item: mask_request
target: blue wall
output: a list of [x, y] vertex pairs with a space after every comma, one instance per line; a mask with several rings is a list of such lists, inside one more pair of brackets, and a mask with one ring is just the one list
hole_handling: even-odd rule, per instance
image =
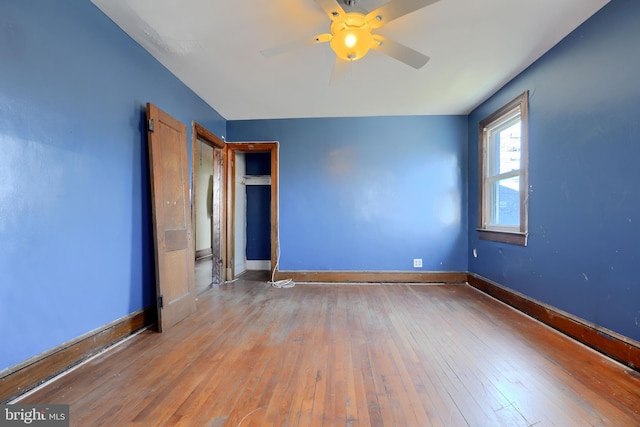
[[216, 134], [224, 135], [225, 121], [114, 24], [87, 0], [68, 0], [62, 3], [46, 0], [0, 1], [0, 371], [151, 304], [155, 287], [148, 182], [145, 119], [145, 102], [152, 102], [190, 127], [191, 120], [197, 121]]
[[[412, 270], [412, 258], [423, 258], [425, 271], [473, 271], [523, 293], [640, 341], [640, 289], [636, 267], [640, 261], [640, 167], [640, 54], [640, 1], [614, 0], [542, 58], [467, 117], [454, 116], [299, 119], [226, 122], [100, 12], [88, 0], [68, 0], [62, 5], [46, 0], [0, 2], [0, 371], [153, 303], [154, 274], [144, 122], [146, 102], [152, 102], [188, 125], [194, 120], [230, 140], [279, 140], [281, 270]], [[521, 247], [477, 240], [477, 122], [528, 88], [530, 92], [530, 132], [529, 247]]]
[[[271, 219], [270, 215], [271, 207], [271, 187], [268, 185], [246, 185], [246, 260], [271, 260]], [[252, 152], [250, 153], [245, 153], [245, 169], [246, 175], [271, 175], [271, 152]]]
[[[472, 113], [469, 118], [469, 266], [470, 270], [525, 294], [634, 339], [640, 341], [640, 283], [638, 279], [640, 251], [640, 4], [637, 0], [614, 0], [528, 69]], [[530, 92], [529, 152], [529, 246], [521, 247], [477, 240], [477, 182], [478, 172], [477, 127], [480, 120], [528, 88]], [[470, 252], [476, 248], [477, 259]]]
[[246, 260], [271, 260], [271, 223], [270, 219], [271, 201], [271, 186], [267, 185], [246, 185]]
[[467, 119], [463, 116], [430, 116], [426, 117], [379, 117], [227, 121], [228, 141], [279, 141], [280, 270], [357, 270], [413, 270], [412, 259], [423, 258], [423, 271], [467, 271], [466, 173], [467, 165]]
[[271, 175], [271, 152], [249, 152], [245, 154], [245, 171], [246, 175]]

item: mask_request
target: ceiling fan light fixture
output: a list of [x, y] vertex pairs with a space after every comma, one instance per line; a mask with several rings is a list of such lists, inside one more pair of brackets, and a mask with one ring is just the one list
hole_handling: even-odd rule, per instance
[[331, 39], [330, 45], [338, 57], [344, 60], [351, 61], [358, 60], [365, 56], [374, 43], [373, 35], [368, 30], [357, 28], [347, 28], [335, 33]]
[[[404, 45], [385, 38], [378, 34], [373, 34], [373, 31], [394, 20], [438, 1], [439, 0], [391, 0], [369, 13], [358, 7], [354, 7], [360, 0], [315, 0], [318, 6], [327, 14], [331, 21], [330, 32], [288, 43], [282, 46], [261, 51], [264, 56], [269, 57], [304, 46], [329, 42], [330, 46], [336, 55], [336, 60], [334, 64], [334, 76], [336, 68], [341, 69], [346, 66], [343, 61], [351, 62], [363, 58], [371, 49], [388, 56], [414, 68], [419, 69], [429, 61], [429, 57]], [[341, 2], [350, 7], [347, 12], [340, 6]]]
[[344, 38], [344, 43], [347, 48], [352, 48], [356, 45], [358, 40], [356, 35], [352, 32], [347, 33]]

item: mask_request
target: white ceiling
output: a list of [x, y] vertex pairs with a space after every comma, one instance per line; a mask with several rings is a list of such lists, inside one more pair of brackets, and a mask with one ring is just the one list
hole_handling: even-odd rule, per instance
[[[327, 43], [305, 47], [271, 58], [265, 58], [259, 51], [294, 40], [329, 32], [330, 20], [314, 0], [269, 0], [241, 1], [227, 0], [90, 0], [101, 10], [227, 120], [279, 118], [467, 114], [598, 10], [610, 0], [443, 0], [390, 22], [375, 32], [427, 55], [432, 59], [418, 71], [374, 50], [361, 60], [350, 63], [347, 76], [336, 84], [329, 84], [335, 56]], [[386, 0], [360, 0], [358, 7], [370, 11], [384, 4]]]

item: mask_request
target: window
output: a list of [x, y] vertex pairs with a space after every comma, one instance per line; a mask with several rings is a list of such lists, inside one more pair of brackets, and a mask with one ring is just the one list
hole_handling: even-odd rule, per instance
[[478, 232], [481, 239], [490, 240], [527, 246], [527, 150], [528, 92], [524, 92], [506, 105], [479, 122], [479, 159], [480, 163], [479, 225]]

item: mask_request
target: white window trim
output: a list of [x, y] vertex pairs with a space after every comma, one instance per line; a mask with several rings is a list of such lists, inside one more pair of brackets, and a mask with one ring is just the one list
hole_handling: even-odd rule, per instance
[[[525, 91], [501, 108], [479, 122], [478, 140], [479, 144], [479, 196], [478, 234], [481, 239], [526, 246], [528, 235], [528, 208], [527, 204], [528, 186], [528, 91]], [[520, 168], [521, 169], [487, 177], [487, 146], [486, 137], [493, 124], [507, 116], [513, 114], [517, 109], [520, 113], [521, 129], [521, 149]], [[493, 226], [488, 224], [488, 205], [487, 200], [488, 184], [511, 176], [520, 176], [520, 225], [515, 227], [501, 226]]]

